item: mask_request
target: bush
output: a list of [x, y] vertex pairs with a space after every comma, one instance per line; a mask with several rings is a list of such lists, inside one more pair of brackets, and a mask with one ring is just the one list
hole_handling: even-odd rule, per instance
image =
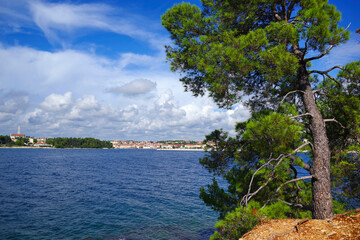
[[254, 228], [260, 221], [258, 214], [258, 210], [260, 207], [258, 203], [252, 202], [246, 207], [242, 206], [238, 208], [234, 211], [226, 215], [224, 219], [219, 221], [215, 226], [220, 231], [216, 231], [213, 236], [210, 237], [210, 240], [229, 240], [238, 239], [247, 232]]
[[259, 202], [251, 201], [247, 207], [241, 206], [237, 208], [232, 212], [226, 215], [224, 219], [219, 221], [215, 226], [218, 229], [210, 239], [211, 240], [232, 240], [241, 238], [244, 234], [253, 229], [256, 225], [260, 223], [261, 219], [282, 219], [291, 217], [302, 218], [311, 218], [311, 211], [297, 211], [293, 209], [284, 203], [280, 202], [276, 202], [263, 208], [262, 209]]

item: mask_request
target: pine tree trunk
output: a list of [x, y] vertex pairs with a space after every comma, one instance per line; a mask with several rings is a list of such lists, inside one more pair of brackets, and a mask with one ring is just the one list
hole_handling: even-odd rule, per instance
[[303, 100], [306, 112], [311, 114], [310, 121], [310, 128], [313, 139], [313, 147], [314, 157], [312, 166], [310, 172], [314, 177], [312, 179], [312, 217], [315, 219], [324, 219], [333, 217], [330, 173], [330, 150], [324, 121], [319, 111], [314, 98], [314, 94], [309, 81], [309, 75], [306, 69], [305, 63], [300, 66], [298, 74], [298, 78], [300, 85], [300, 89], [304, 91]]

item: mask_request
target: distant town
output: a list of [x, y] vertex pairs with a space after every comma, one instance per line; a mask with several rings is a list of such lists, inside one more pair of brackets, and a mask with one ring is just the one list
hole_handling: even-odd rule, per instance
[[204, 150], [205, 146], [202, 141], [182, 140], [151, 141], [118, 140], [104, 141], [92, 138], [49, 138], [43, 137], [39, 138], [31, 137], [25, 135], [20, 132], [20, 125], [16, 134], [12, 133], [8, 136], [0, 136], [0, 145], [3, 147], [28, 147], [51, 148], [104, 148], [127, 149], [146, 149], [169, 150]]
[[159, 142], [147, 141], [122, 141], [114, 140], [110, 142], [112, 143], [114, 148], [129, 149], [150, 149], [171, 150], [175, 149], [180, 150], [203, 150], [204, 148], [202, 141], [195, 141], [177, 140], [157, 141]]

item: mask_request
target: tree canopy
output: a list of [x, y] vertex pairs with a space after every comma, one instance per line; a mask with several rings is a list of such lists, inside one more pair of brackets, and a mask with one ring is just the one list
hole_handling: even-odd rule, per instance
[[46, 143], [51, 144], [56, 148], [113, 148], [113, 146], [111, 142], [107, 141], [102, 141], [98, 139], [90, 138], [56, 138], [52, 139], [47, 139]]
[[11, 138], [7, 135], [0, 135], [0, 144], [9, 145], [13, 144], [12, 143], [12, 142]]
[[[360, 109], [359, 90], [360, 82], [360, 62], [354, 62], [344, 66], [330, 66], [326, 69], [313, 69], [312, 63], [326, 56], [335, 47], [349, 40], [349, 31], [338, 25], [342, 15], [326, 0], [298, 0], [290, 1], [268, 0], [202, 0], [202, 8], [186, 3], [176, 5], [168, 10], [162, 17], [162, 24], [169, 31], [172, 41], [171, 45], [166, 46], [167, 57], [173, 71], [179, 72], [186, 91], [190, 91], [196, 96], [201, 96], [206, 93], [222, 108], [229, 108], [241, 101], [249, 107], [252, 113], [251, 119], [236, 126], [237, 136], [231, 137], [221, 130], [216, 130], [206, 138], [206, 142], [215, 142], [215, 147], [209, 147], [209, 154], [200, 162], [215, 175], [223, 177], [230, 185], [227, 189], [219, 186], [215, 178], [207, 188], [202, 188], [200, 197], [223, 216], [241, 206], [246, 207], [253, 201], [265, 208], [277, 204], [287, 205], [296, 210], [287, 212], [291, 216], [306, 216], [311, 212], [313, 218], [330, 218], [333, 213], [333, 200], [341, 200], [359, 198], [359, 192], [351, 181], [358, 180], [359, 171]], [[301, 158], [299, 154], [307, 150], [308, 162]], [[308, 175], [300, 177], [298, 173], [300, 167], [306, 171]], [[334, 202], [334, 208], [338, 209], [338, 203]], [[338, 75], [334, 77], [333, 71], [338, 71]]]
[[293, 1], [259, 1], [219, 0], [215, 1], [203, 0], [203, 10], [196, 6], [184, 3], [175, 6], [167, 11], [162, 17], [164, 27], [168, 29], [174, 44], [166, 47], [167, 56], [171, 63], [172, 70], [178, 71], [184, 75], [181, 79], [187, 91], [191, 91], [196, 95], [202, 95], [207, 91], [221, 107], [230, 107], [244, 96], [252, 95], [246, 102], [253, 108], [279, 102], [286, 93], [298, 87], [297, 75], [300, 63], [304, 64], [313, 60], [318, 57], [305, 57], [318, 51], [320, 55], [328, 52], [330, 47], [335, 47], [348, 39], [349, 33], [337, 25], [341, 15], [334, 7], [323, 0]]

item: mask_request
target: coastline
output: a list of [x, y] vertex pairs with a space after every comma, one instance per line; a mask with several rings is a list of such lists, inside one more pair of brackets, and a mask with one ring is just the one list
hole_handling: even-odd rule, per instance
[[204, 151], [204, 149], [157, 149], [155, 150], [164, 151]]
[[1, 145], [0, 149], [4, 148], [5, 149], [56, 149], [53, 147], [40, 147], [26, 146], [22, 146], [6, 147], [2, 147]]
[[133, 148], [64, 148], [46, 147], [42, 147], [24, 146], [15, 146], [13, 147], [0, 147], [0, 149], [106, 149], [126, 149], [143, 150], [150, 150], [167, 151], [204, 151], [204, 149], [166, 149], [157, 149], [139, 148], [141, 149]]
[[0, 147], [0, 149], [4, 148], [5, 149], [111, 149], [109, 148], [63, 148], [47, 147], [41, 147], [25, 146], [16, 146], [14, 147]]

